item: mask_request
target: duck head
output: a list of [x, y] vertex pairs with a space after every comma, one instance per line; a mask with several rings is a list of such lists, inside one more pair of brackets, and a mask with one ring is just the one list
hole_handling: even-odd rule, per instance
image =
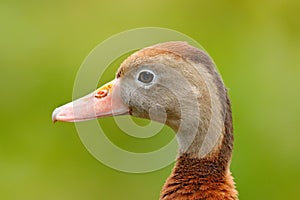
[[121, 65], [118, 71], [115, 79], [86, 96], [55, 109], [52, 116], [53, 121], [75, 122], [115, 115], [123, 115], [128, 114], [136, 117], [149, 119], [163, 123], [171, 127], [176, 133], [179, 145], [179, 149], [180, 153], [188, 153], [193, 156], [198, 157], [202, 157], [216, 149], [220, 146], [226, 127], [231, 127], [231, 114], [229, 102], [226, 89], [209, 56], [204, 52], [187, 44], [186, 42], [167, 42], [148, 47], [136, 52], [127, 58]]

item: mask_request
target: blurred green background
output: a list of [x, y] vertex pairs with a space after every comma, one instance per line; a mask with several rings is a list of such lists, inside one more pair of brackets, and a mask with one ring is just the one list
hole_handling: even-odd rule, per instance
[[[0, 142], [0, 199], [10, 200], [21, 199], [69, 200], [96, 199], [158, 199], [161, 187], [172, 169], [172, 165], [161, 170], [145, 174], [128, 174], [116, 171], [105, 166], [92, 157], [82, 144], [72, 123], [58, 123], [54, 125], [51, 121], [51, 113], [55, 107], [71, 100], [73, 85], [77, 71], [87, 54], [99, 43], [112, 35], [131, 28], [154, 26], [169, 28], [185, 33], [199, 42], [210, 53], [217, 65], [230, 92], [233, 108], [235, 135], [235, 146], [231, 168], [240, 194], [240, 199], [246, 200], [261, 199], [300, 199], [300, 124], [300, 0], [272, 0], [218, 1], [204, 0], [180, 1], [175, 0], [127, 1], [1, 1], [0, 6], [0, 81], [1, 86], [0, 121], [1, 125]], [[120, 140], [114, 136], [113, 141], [123, 147], [134, 144], [139, 148], [138, 142], [120, 136]], [[115, 73], [110, 73], [108, 79], [113, 77]], [[166, 137], [173, 133], [169, 131]]]

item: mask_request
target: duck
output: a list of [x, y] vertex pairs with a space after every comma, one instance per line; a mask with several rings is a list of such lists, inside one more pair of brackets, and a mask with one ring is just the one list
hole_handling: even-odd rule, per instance
[[115, 78], [111, 81], [87, 95], [57, 108], [52, 112], [52, 121], [77, 122], [110, 116], [129, 115], [140, 118], [147, 119], [163, 123], [173, 129], [178, 143], [178, 155], [173, 170], [162, 188], [160, 195], [160, 200], [238, 200], [238, 195], [230, 168], [233, 146], [233, 130], [231, 104], [227, 89], [211, 57], [203, 50], [192, 46], [184, 41], [171, 41], [153, 45], [137, 51], [124, 60], [117, 71]]

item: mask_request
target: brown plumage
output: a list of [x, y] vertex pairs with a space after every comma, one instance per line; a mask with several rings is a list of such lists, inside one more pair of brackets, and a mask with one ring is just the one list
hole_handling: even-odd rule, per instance
[[237, 193], [234, 187], [234, 183], [231, 176], [229, 170], [225, 171], [217, 166], [215, 165], [219, 163], [213, 163], [212, 161], [195, 159], [196, 158], [191, 158], [187, 155], [181, 155], [178, 159], [175, 167], [171, 175], [167, 180], [162, 190], [161, 195], [161, 200], [188, 200], [237, 200]]
[[[53, 116], [53, 121], [80, 121], [113, 115], [129, 114], [137, 117], [150, 119], [167, 124], [175, 131], [179, 145], [179, 153], [176, 164], [171, 175], [167, 180], [161, 192], [160, 200], [237, 200], [237, 192], [229, 169], [233, 144], [233, 135], [231, 107], [226, 87], [215, 68], [214, 63], [206, 53], [183, 42], [168, 42], [142, 49], [128, 57], [121, 65], [114, 80], [87, 96], [73, 103], [72, 102], [55, 110]], [[150, 116], [150, 110], [155, 112]]]

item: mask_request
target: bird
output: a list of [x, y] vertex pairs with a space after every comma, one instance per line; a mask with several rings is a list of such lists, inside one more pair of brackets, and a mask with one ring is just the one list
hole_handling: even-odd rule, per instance
[[120, 66], [114, 79], [86, 96], [57, 108], [52, 112], [52, 121], [77, 122], [110, 116], [127, 115], [151, 120], [163, 123], [173, 129], [178, 142], [178, 153], [174, 167], [161, 190], [160, 200], [238, 200], [238, 193], [230, 169], [233, 146], [233, 130], [231, 104], [228, 91], [211, 57], [204, 50], [194, 47], [184, 41], [168, 41], [170, 42], [159, 43], [139, 50], [127, 57]]

